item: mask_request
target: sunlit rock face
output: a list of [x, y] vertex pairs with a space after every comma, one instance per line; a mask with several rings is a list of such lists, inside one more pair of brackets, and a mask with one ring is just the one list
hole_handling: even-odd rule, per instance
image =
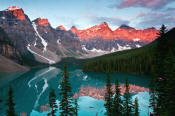
[[129, 41], [133, 41], [134, 39], [138, 39], [138, 41], [142, 41], [149, 42], [153, 41], [157, 36], [158, 31], [154, 28], [150, 28], [142, 30], [137, 30], [134, 28], [130, 27], [126, 25], [123, 25], [121, 26], [117, 29], [113, 31], [111, 30], [106, 22], [103, 23], [84, 30], [79, 30], [74, 26], [69, 30], [71, 31], [78, 36], [80, 40], [85, 40], [97, 38], [100, 38], [104, 40], [120, 40], [120, 39]]
[[[105, 87], [98, 89], [100, 88], [89, 87], [91, 86], [86, 87], [82, 86], [79, 91], [79, 92], [74, 94], [74, 98], [77, 98], [81, 96], [89, 96], [97, 99], [101, 99], [104, 100], [105, 91]], [[130, 85], [130, 93], [136, 94], [140, 92], [147, 92], [150, 90], [147, 88], [141, 87], [134, 85]], [[125, 91], [125, 89], [124, 85], [120, 85], [121, 94], [123, 95]], [[113, 93], [115, 91], [115, 87], [113, 84], [112, 89]]]
[[56, 28], [64, 31], [66, 31], [66, 28], [62, 25], [61, 25]]
[[73, 26], [70, 30], [73, 34], [79, 38], [82, 44], [87, 50], [91, 50], [95, 49], [104, 51], [111, 52], [121, 51], [120, 47], [122, 50], [138, 48], [139, 47], [141, 47], [151, 42], [157, 38], [157, 35], [158, 31], [154, 28], [150, 28], [142, 30], [138, 30], [134, 28], [130, 27], [126, 25], [122, 25], [114, 31], [110, 29], [110, 28], [106, 22], [101, 23], [103, 24], [93, 26], [93, 27], [84, 30], [80, 30]]
[[16, 6], [11, 6], [13, 7], [10, 7], [7, 9], [9, 13], [10, 12], [19, 20], [25, 20], [25, 16], [23, 10], [20, 8]]
[[42, 26], [49, 26], [50, 25], [48, 21], [48, 19], [45, 19], [37, 18], [35, 22], [39, 25]]

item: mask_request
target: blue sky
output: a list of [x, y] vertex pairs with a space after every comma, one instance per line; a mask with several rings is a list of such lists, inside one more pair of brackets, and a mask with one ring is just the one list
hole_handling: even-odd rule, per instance
[[31, 20], [33, 20], [39, 17], [43, 18], [47, 18], [52, 26], [55, 27], [62, 25], [68, 29], [72, 26], [75, 26], [80, 29], [85, 29], [95, 25], [97, 25], [103, 22], [107, 22], [112, 29], [116, 29], [118, 27], [122, 24], [126, 24], [135, 28], [140, 29], [151, 27], [159, 28], [161, 24], [165, 24], [170, 28], [175, 26], [175, 4], [174, 0], [0, 0], [0, 10], [4, 10], [10, 6], [17, 6], [23, 9], [26, 15], [28, 15]]

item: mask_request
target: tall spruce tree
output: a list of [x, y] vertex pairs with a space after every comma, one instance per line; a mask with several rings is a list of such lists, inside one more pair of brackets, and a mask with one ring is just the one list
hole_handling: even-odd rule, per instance
[[174, 85], [175, 81], [175, 56], [172, 51], [173, 50], [168, 50], [167, 52], [167, 56], [164, 61], [165, 72], [166, 82], [167, 83], [164, 83], [165, 94], [163, 95], [165, 95], [162, 104], [163, 102], [163, 108], [161, 107], [162, 108], [160, 114], [164, 116], [169, 116], [175, 113], [175, 111], [172, 109], [175, 109], [175, 99], [174, 101], [175, 95], [175, 83]]
[[79, 108], [78, 103], [76, 98], [74, 101], [74, 115], [77, 116], [78, 116], [78, 112]]
[[107, 116], [112, 116], [112, 94], [113, 96], [112, 90], [112, 86], [110, 81], [110, 77], [108, 73], [107, 75], [106, 82], [106, 89], [104, 98], [105, 98], [106, 103], [104, 105], [106, 109]]
[[[1, 98], [0, 100], [0, 104], [2, 102]], [[1, 106], [0, 109], [1, 111]]]
[[123, 97], [124, 97], [123, 103], [124, 111], [123, 109], [124, 113], [124, 116], [131, 116], [132, 114], [132, 108], [133, 106], [131, 100], [131, 96], [129, 90], [130, 89], [129, 86], [128, 79], [126, 79], [125, 86], [125, 92]]
[[121, 95], [120, 91], [119, 84], [118, 80], [116, 80], [115, 87], [115, 94], [114, 92], [115, 95], [113, 99], [113, 109], [112, 107], [113, 111], [112, 115], [115, 116], [122, 116], [122, 109], [123, 111], [122, 104]]
[[166, 90], [167, 79], [165, 71], [167, 67], [165, 67], [165, 60], [167, 56], [168, 48], [169, 48], [165, 32], [166, 32], [166, 26], [164, 25], [162, 25], [159, 31], [158, 38], [157, 46], [156, 59], [156, 75], [155, 75], [157, 79], [156, 80], [156, 84], [155, 82], [156, 87], [154, 88], [156, 88], [157, 96], [157, 114], [161, 114], [167, 110], [165, 106], [166, 102], [165, 101], [167, 95]]
[[62, 81], [60, 85], [61, 85], [60, 96], [61, 97], [60, 104], [60, 111], [61, 109], [60, 114], [60, 116], [72, 116], [74, 112], [73, 105], [72, 107], [73, 102], [72, 99], [71, 86], [69, 80], [69, 76], [67, 71], [67, 67], [65, 65], [64, 67], [64, 71], [62, 75]]
[[49, 103], [51, 108], [51, 112], [47, 114], [49, 115], [47, 116], [57, 116], [55, 114], [57, 110], [58, 107], [56, 103], [56, 97], [55, 92], [53, 88], [50, 89], [49, 99]]
[[8, 99], [6, 104], [8, 107], [8, 109], [6, 111], [6, 115], [9, 116], [16, 116], [15, 109], [15, 104], [13, 100], [13, 89], [11, 85], [9, 86]]
[[134, 116], [139, 116], [139, 106], [137, 97], [135, 98], [134, 107]]

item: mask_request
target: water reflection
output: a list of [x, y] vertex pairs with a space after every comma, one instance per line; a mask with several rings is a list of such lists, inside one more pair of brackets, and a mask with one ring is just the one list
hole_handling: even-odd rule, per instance
[[[92, 97], [96, 99], [99, 99], [104, 100], [105, 90], [105, 86], [102, 88], [97, 88], [89, 86], [85, 87], [86, 86], [82, 86], [79, 91], [80, 92], [78, 92], [74, 94], [74, 98], [77, 98], [81, 96], [88, 96]], [[130, 85], [130, 93], [133, 94], [138, 94], [140, 92], [147, 92], [150, 90], [147, 88], [134, 85]], [[120, 85], [121, 94], [123, 95], [125, 91], [125, 89], [124, 85]], [[115, 87], [113, 84], [112, 89], [113, 93], [115, 91]]]
[[[4, 83], [4, 79], [0, 79], [0, 98], [6, 101], [7, 99], [8, 86], [11, 83], [14, 89], [14, 100], [16, 104], [16, 110], [19, 114], [21, 112], [25, 112], [29, 115], [33, 110], [40, 111], [40, 106], [44, 106], [49, 103], [48, 102], [49, 88], [51, 87], [55, 89], [55, 93], [57, 93], [57, 97], [59, 101], [59, 95], [60, 87], [59, 83], [61, 82], [63, 67], [47, 67], [43, 68], [39, 68], [33, 69], [20, 75], [17, 73], [14, 75], [5, 79], [7, 83]], [[104, 73], [90, 73], [84, 72], [79, 68], [81, 67], [73, 66], [69, 66], [68, 69], [72, 90], [74, 97], [87, 96], [94, 97], [92, 98], [103, 100], [105, 89], [106, 74]], [[134, 94], [136, 94], [139, 92], [146, 92], [148, 91], [149, 79], [146, 77], [132, 75], [122, 74], [110, 74], [112, 84], [114, 84], [115, 80], [118, 79], [120, 84], [121, 84], [121, 92], [123, 95], [124, 91], [124, 85], [126, 77], [128, 78], [130, 86], [130, 92]], [[0, 111], [0, 114], [4, 114], [5, 112], [6, 107], [4, 107], [4, 111]], [[1, 78], [2, 74], [0, 74]], [[114, 87], [113, 85], [113, 89], [114, 91]]]

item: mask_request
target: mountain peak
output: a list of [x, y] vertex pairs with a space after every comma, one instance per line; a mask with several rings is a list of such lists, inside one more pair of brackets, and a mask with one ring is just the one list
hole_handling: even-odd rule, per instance
[[98, 26], [109, 27], [107, 23], [105, 22], [103, 22]]
[[125, 24], [123, 24], [118, 28], [130, 29], [134, 29], [134, 28], [129, 26]]
[[56, 28], [64, 31], [66, 31], [66, 28], [62, 25], [61, 25]]
[[25, 20], [25, 18], [26, 20], [25, 15], [22, 9], [23, 8], [20, 8], [16, 6], [11, 6], [13, 7], [7, 7], [9, 8], [5, 11], [12, 12], [15, 17], [19, 20]]
[[70, 30], [72, 33], [76, 34], [76, 33], [78, 29], [74, 26], [72, 26]]
[[38, 18], [35, 20], [33, 21], [36, 22], [38, 25], [43, 26], [49, 26], [50, 25], [48, 21], [48, 19], [44, 19]]
[[11, 11], [22, 9], [17, 6], [11, 6], [13, 7], [7, 7], [9, 8], [6, 10]]

